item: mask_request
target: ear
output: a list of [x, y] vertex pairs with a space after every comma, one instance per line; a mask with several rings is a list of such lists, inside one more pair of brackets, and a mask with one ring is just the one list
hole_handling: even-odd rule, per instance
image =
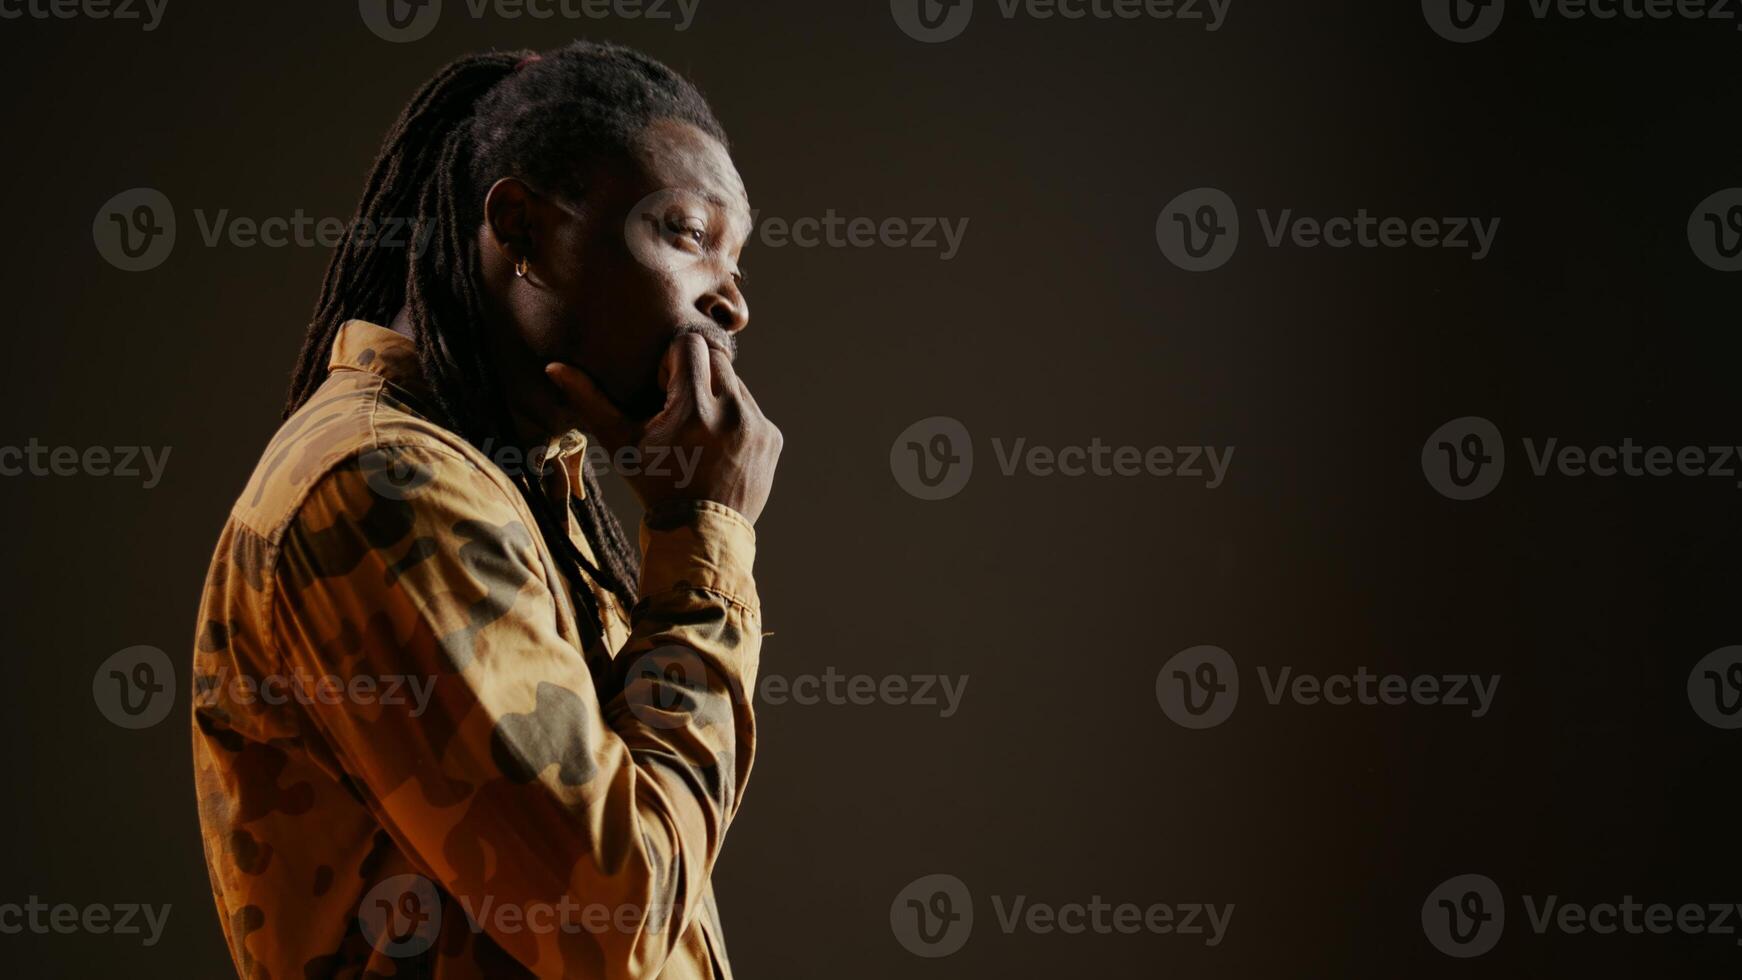
[[541, 244], [549, 240], [540, 224], [542, 211], [535, 193], [518, 178], [506, 177], [496, 181], [487, 193], [484, 205], [484, 223], [489, 233], [488, 240], [510, 266], [522, 259], [535, 260], [539, 253]]

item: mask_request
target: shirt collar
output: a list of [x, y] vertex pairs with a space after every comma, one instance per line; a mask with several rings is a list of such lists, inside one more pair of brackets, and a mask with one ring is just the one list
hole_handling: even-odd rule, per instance
[[329, 372], [345, 369], [358, 370], [377, 375], [406, 390], [427, 395], [429, 390], [423, 377], [413, 340], [382, 326], [365, 320], [351, 319], [342, 324], [335, 339], [329, 361]]
[[[329, 372], [347, 369], [375, 374], [415, 395], [428, 395], [430, 391], [419, 364], [415, 343], [400, 333], [366, 320], [352, 319], [342, 324], [335, 339], [329, 362]], [[571, 473], [584, 458], [587, 442], [585, 435], [576, 428], [527, 445], [521, 457], [535, 472], [540, 472], [544, 460], [559, 459]], [[524, 431], [536, 431], [538, 427], [523, 415], [515, 413], [514, 418]], [[584, 484], [576, 478], [571, 491], [578, 497], [583, 495]], [[503, 458], [492, 460], [501, 465], [509, 460]], [[496, 453], [507, 447], [496, 447]]]

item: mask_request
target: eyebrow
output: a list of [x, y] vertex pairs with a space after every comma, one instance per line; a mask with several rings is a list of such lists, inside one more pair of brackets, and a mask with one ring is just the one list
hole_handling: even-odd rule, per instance
[[[698, 191], [703, 197], [720, 210], [729, 212], [734, 209], [734, 203], [710, 191], [702, 190]], [[747, 200], [744, 205], [746, 213], [750, 212]]]

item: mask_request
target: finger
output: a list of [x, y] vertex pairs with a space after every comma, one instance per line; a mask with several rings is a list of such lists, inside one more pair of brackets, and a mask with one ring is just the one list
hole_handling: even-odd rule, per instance
[[710, 357], [711, 373], [711, 389], [716, 398], [729, 399], [737, 399], [739, 382], [729, 356], [719, 349], [710, 345], [708, 349]]
[[705, 345], [697, 334], [686, 334], [673, 339], [662, 362], [659, 375], [666, 393], [665, 402], [660, 411], [645, 424], [644, 437], [649, 444], [666, 444], [693, 418], [700, 418], [705, 422], [711, 420], [713, 400], [709, 387]]
[[545, 366], [545, 373], [577, 415], [580, 427], [597, 437], [609, 448], [614, 449], [626, 445], [633, 445], [639, 440], [636, 428], [583, 370], [565, 363], [553, 362]]
[[713, 401], [711, 378], [710, 348], [698, 332], [690, 332], [682, 335], [673, 342], [679, 362], [668, 387], [668, 395], [676, 393], [680, 386], [700, 410]]

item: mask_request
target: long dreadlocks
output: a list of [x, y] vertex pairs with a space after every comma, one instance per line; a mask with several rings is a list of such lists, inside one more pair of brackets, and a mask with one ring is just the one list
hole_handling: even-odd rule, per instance
[[[504, 387], [488, 357], [476, 230], [482, 220], [483, 192], [501, 177], [515, 176], [543, 192], [577, 198], [586, 163], [626, 151], [636, 134], [656, 119], [669, 118], [691, 123], [725, 143], [722, 128], [696, 87], [663, 65], [621, 45], [577, 41], [544, 57], [528, 51], [474, 55], [450, 63], [418, 91], [396, 121], [374, 163], [355, 216], [327, 267], [320, 297], [292, 377], [285, 418], [306, 402], [323, 380], [339, 326], [352, 317], [387, 325], [402, 307], [409, 311], [422, 375], [433, 393], [439, 420], [478, 448], [511, 442], [514, 431]], [[594, 566], [563, 531], [560, 513], [525, 467], [514, 478], [593, 629], [602, 629], [603, 618], [585, 576], [614, 593], [626, 608], [634, 604], [639, 562], [620, 525], [605, 504], [591, 469], [583, 466], [585, 491], [570, 507], [600, 565]], [[415, 215], [419, 234], [431, 234], [425, 249], [376, 247], [370, 230]]]

